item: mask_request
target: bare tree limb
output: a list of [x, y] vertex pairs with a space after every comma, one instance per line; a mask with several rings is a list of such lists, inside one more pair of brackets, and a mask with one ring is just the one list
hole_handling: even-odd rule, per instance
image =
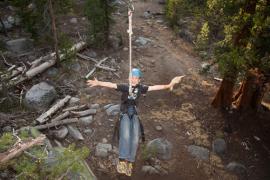
[[78, 118], [73, 118], [69, 119], [65, 119], [60, 121], [55, 121], [47, 124], [35, 126], [36, 129], [40, 130], [49, 128], [61, 125], [67, 124], [74, 123], [78, 122]]

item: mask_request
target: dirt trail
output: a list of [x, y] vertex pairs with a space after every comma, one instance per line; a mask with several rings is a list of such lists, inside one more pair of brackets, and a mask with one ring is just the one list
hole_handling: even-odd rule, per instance
[[[219, 164], [221, 168], [216, 168], [209, 162], [201, 162], [192, 157], [187, 151], [187, 146], [194, 143], [210, 148], [210, 141], [207, 133], [201, 126], [200, 119], [197, 119], [193, 112], [196, 105], [196, 100], [203, 101], [208, 104], [207, 100], [209, 94], [205, 96], [206, 89], [201, 84], [202, 79], [198, 74], [200, 64], [198, 58], [194, 55], [191, 45], [178, 38], [166, 24], [161, 15], [154, 18], [146, 19], [142, 17], [144, 12], [148, 10], [152, 13], [162, 12], [164, 8], [157, 0], [145, 2], [139, 1], [134, 2], [135, 10], [133, 22], [134, 40], [140, 36], [151, 39], [150, 43], [143, 47], [138, 47], [134, 42], [133, 66], [139, 67], [143, 70], [144, 84], [167, 84], [174, 76], [179, 75], [187, 74], [186, 78], [180, 86], [172, 92], [164, 91], [148, 93], [146, 97], [141, 99], [141, 103], [139, 109], [141, 118], [145, 127], [146, 137], [148, 141], [156, 138], [163, 137], [169, 140], [173, 145], [173, 156], [172, 160], [161, 162], [161, 166], [167, 170], [168, 174], [163, 176], [147, 175], [142, 174], [141, 168], [146, 163], [141, 159], [142, 148], [139, 149], [134, 173], [131, 179], [183, 179], [187, 180], [216, 179], [215, 177], [223, 179], [234, 179], [235, 177], [225, 172], [221, 164], [221, 160], [217, 158], [216, 164]], [[102, 119], [109, 118], [103, 115], [96, 117], [97, 121], [96, 128], [98, 128], [94, 140], [101, 141], [102, 137], [106, 137], [104, 131], [109, 138], [112, 133], [112, 127]], [[100, 164], [107, 164], [107, 160], [92, 165], [99, 179], [125, 179], [124, 177], [120, 177], [116, 174], [114, 165], [108, 170], [100, 168]], [[119, 102], [119, 94], [105, 89], [96, 98], [96, 102], [101, 103]], [[124, 37], [124, 44], [127, 48], [128, 40], [126, 30], [127, 26], [126, 19], [126, 15], [116, 17], [117, 21], [115, 29], [122, 32]], [[127, 52], [120, 52], [121, 59], [126, 59], [121, 65], [122, 72], [127, 78], [128, 65]], [[162, 125], [162, 131], [158, 131], [154, 128], [158, 125]], [[94, 159], [90, 159], [90, 166]], [[98, 91], [92, 89], [91, 93]], [[103, 128], [97, 124], [102, 123]], [[121, 81], [126, 81], [124, 77]]]

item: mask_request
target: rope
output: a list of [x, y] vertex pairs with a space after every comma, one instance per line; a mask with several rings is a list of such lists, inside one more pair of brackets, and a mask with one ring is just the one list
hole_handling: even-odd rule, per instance
[[132, 0], [130, 0], [128, 5], [128, 9], [129, 25], [129, 29], [127, 31], [129, 35], [129, 95], [133, 94], [132, 93], [131, 76], [132, 76], [131, 72], [132, 74], [132, 33], [133, 35], [132, 26], [132, 16], [134, 11], [134, 7], [132, 3]]

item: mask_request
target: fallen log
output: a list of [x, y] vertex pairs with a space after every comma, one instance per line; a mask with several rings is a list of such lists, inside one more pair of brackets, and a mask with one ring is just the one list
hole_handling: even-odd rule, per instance
[[82, 59], [92, 61], [96, 63], [97, 65], [98, 61], [97, 60], [88, 56], [78, 53], [76, 55]]
[[52, 121], [53, 122], [61, 120], [65, 118], [70, 115], [70, 112], [68, 111], [66, 112], [65, 112], [62, 114], [61, 114], [50, 121]]
[[[30, 79], [38, 74], [42, 73], [43, 72], [50, 67], [51, 67], [56, 64], [56, 57], [55, 59], [56, 52], [50, 54], [50, 55], [52, 58], [41, 64], [36, 67], [32, 68], [31, 68], [23, 75], [22, 75], [19, 77], [13, 82], [11, 82], [11, 86], [17, 85], [28, 79]], [[80, 42], [76, 44], [69, 50], [72, 51], [79, 51], [85, 47], [86, 43], [84, 42]], [[65, 56], [66, 55], [62, 54], [60, 56], [60, 60], [62, 60]]]
[[34, 128], [36, 128], [38, 130], [46, 129], [49, 128], [61, 125], [67, 124], [74, 123], [78, 122], [78, 118], [69, 118], [71, 119], [66, 119], [59, 121], [55, 121], [47, 124], [35, 126]]
[[36, 145], [41, 145], [45, 139], [47, 137], [44, 135], [39, 135], [37, 138], [30, 140], [27, 141], [22, 143], [17, 143], [17, 145], [13, 147], [9, 150], [7, 152], [1, 153], [0, 154], [0, 165], [2, 165], [6, 163], [10, 160], [18, 156], [26, 150]]
[[71, 113], [80, 117], [89, 115], [93, 115], [97, 113], [95, 112], [98, 110], [94, 109], [87, 109], [89, 110], [81, 111], [71, 111]]
[[70, 107], [63, 109], [63, 112], [70, 111], [80, 110], [88, 107], [87, 105], [79, 105], [71, 107]]
[[59, 101], [52, 107], [47, 111], [40, 116], [35, 120], [42, 124], [43, 123], [48, 120], [48, 117], [55, 113], [57, 111], [61, 108], [70, 100], [71, 96], [67, 95], [69, 96], [67, 96]]

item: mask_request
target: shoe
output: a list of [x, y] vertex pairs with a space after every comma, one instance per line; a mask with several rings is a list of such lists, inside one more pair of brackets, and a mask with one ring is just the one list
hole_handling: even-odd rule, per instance
[[124, 161], [119, 161], [117, 165], [117, 172], [121, 174], [126, 174], [127, 168], [127, 163]]
[[125, 172], [126, 176], [129, 176], [129, 178], [132, 174], [133, 166], [134, 165], [130, 162], [127, 163], [126, 174]]

